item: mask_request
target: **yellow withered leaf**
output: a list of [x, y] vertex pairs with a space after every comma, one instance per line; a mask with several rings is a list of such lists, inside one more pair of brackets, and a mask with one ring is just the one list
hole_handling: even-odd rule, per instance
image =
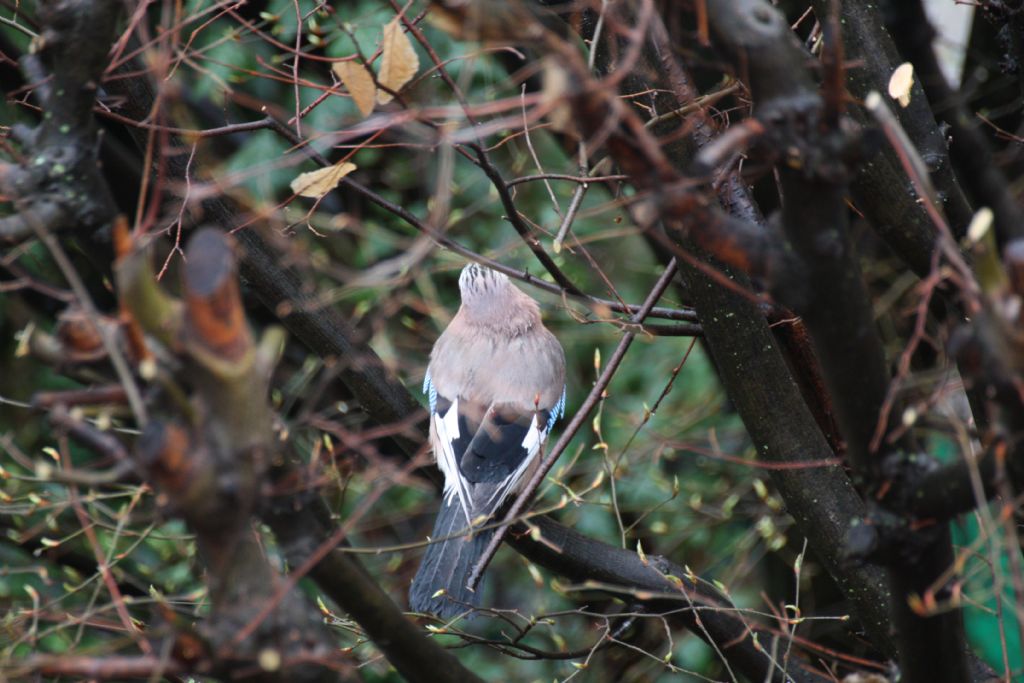
[[[393, 91], [398, 92], [416, 73], [419, 67], [419, 59], [411, 43], [406, 35], [402, 30], [400, 19], [396, 18], [385, 26], [383, 32], [381, 65], [378, 75], [378, 82]], [[384, 104], [394, 99], [391, 93], [382, 90], [377, 93], [377, 103]]]
[[355, 164], [348, 162], [342, 162], [337, 164], [310, 172], [302, 173], [293, 180], [290, 185], [293, 192], [299, 196], [319, 199], [336, 187], [343, 178], [357, 168]]
[[369, 116], [374, 109], [377, 91], [374, 81], [367, 67], [355, 61], [335, 62], [331, 68], [346, 88], [363, 117]]

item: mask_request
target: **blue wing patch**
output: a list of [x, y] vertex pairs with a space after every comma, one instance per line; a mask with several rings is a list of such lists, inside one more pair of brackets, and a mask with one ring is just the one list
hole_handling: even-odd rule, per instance
[[549, 415], [548, 421], [545, 432], [550, 433], [558, 419], [564, 417], [566, 398], [566, 388], [563, 386], [563, 391], [558, 403], [554, 406]]
[[[429, 369], [425, 374], [422, 392], [428, 395], [429, 406], [431, 415], [436, 414], [437, 397], [437, 393], [436, 389], [432, 383], [429, 371]], [[563, 404], [564, 402], [564, 391], [563, 393]]]

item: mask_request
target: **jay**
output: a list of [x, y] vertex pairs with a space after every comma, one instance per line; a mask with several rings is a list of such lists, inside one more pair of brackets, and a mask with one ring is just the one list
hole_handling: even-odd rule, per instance
[[430, 409], [430, 444], [445, 480], [443, 499], [427, 550], [410, 588], [410, 608], [448, 619], [479, 605], [478, 597], [465, 586], [471, 572], [496, 530], [476, 528], [489, 522], [505, 501], [528, 481], [539, 463], [539, 450], [565, 407], [565, 353], [556, 338], [542, 324], [538, 303], [511, 283], [505, 275], [473, 263], [464, 267], [459, 279], [461, 307], [433, 347], [424, 383]]

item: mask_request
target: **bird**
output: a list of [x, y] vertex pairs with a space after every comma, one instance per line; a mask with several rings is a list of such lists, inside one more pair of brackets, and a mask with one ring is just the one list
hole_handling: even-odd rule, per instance
[[457, 313], [433, 346], [423, 386], [429, 402], [431, 447], [444, 479], [442, 502], [427, 549], [409, 590], [410, 609], [448, 619], [461, 615], [469, 617], [480, 604], [479, 594], [466, 586], [471, 572], [497, 529], [478, 529], [499, 511], [506, 500], [528, 482], [539, 464], [541, 448], [558, 419], [564, 415], [566, 396], [564, 348], [543, 324], [538, 303], [501, 273], [472, 262], [459, 273], [460, 305]]

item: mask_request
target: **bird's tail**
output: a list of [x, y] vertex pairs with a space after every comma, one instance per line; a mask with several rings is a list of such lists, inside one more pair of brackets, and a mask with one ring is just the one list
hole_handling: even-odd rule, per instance
[[[418, 612], [432, 613], [443, 619], [449, 619], [479, 605], [479, 585], [477, 592], [470, 591], [466, 585], [473, 567], [482, 555], [495, 530], [491, 529], [474, 532], [471, 536], [465, 531], [469, 526], [465, 513], [456, 496], [445, 496], [434, 526], [432, 539], [443, 539], [429, 545], [410, 588], [409, 600], [411, 609]], [[443, 594], [436, 595], [443, 588]]]

